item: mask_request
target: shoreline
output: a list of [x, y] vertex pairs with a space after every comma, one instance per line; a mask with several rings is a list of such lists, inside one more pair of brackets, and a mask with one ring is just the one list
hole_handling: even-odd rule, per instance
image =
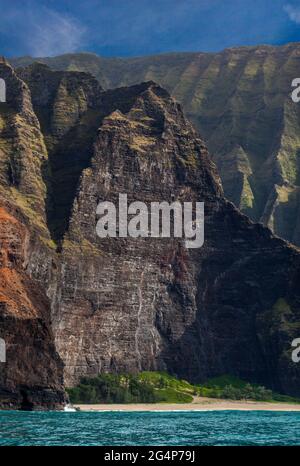
[[106, 412], [111, 411], [120, 412], [161, 412], [192, 411], [225, 411], [229, 410], [246, 411], [300, 411], [300, 404], [285, 403], [279, 402], [278, 403], [249, 401], [211, 400], [206, 400], [187, 403], [153, 403], [115, 404], [73, 404], [74, 408], [78, 409], [82, 412]]

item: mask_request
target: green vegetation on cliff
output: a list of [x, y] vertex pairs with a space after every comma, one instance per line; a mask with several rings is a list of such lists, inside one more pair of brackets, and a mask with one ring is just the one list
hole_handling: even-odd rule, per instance
[[192, 401], [192, 397], [186, 387], [184, 382], [180, 382], [164, 373], [152, 373], [144, 372], [138, 375], [125, 375], [103, 374], [93, 378], [82, 378], [81, 383], [76, 387], [68, 389], [69, 396], [72, 403], [139, 403], [169, 402], [176, 403], [186, 403]]
[[116, 403], [188, 403], [192, 402], [194, 396], [235, 400], [246, 400], [265, 401], [296, 402], [300, 401], [294, 398], [282, 395], [276, 394], [262, 386], [245, 382], [236, 377], [230, 376], [223, 376], [210, 379], [202, 385], [193, 385], [186, 381], [178, 379], [164, 372], [154, 372], [146, 371], [136, 375], [132, 375], [124, 374], [120, 375], [110, 374], [101, 374], [94, 378], [82, 377], [81, 382], [78, 386], [68, 389], [69, 396], [72, 403], [79, 404]]

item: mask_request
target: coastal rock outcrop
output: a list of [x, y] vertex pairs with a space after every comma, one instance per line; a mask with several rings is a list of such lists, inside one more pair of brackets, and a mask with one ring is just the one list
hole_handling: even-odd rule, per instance
[[55, 348], [53, 335], [50, 322], [49, 302], [42, 287], [29, 277], [25, 271], [31, 239], [31, 233], [23, 222], [18, 217], [18, 213], [13, 210], [9, 211], [9, 206], [0, 207], [0, 336], [5, 341], [6, 353], [6, 362], [0, 362], [0, 408], [5, 409], [10, 408], [28, 410], [62, 409], [66, 400], [63, 384], [63, 364]]
[[0, 175], [1, 179], [0, 194], [1, 203], [0, 212], [0, 337], [4, 340], [6, 348], [6, 362], [0, 362], [0, 407], [18, 409], [62, 409], [66, 398], [63, 385], [63, 363], [55, 349], [53, 333], [51, 328], [50, 305], [43, 287], [26, 272], [30, 256], [39, 253], [51, 239], [47, 228], [45, 212], [46, 186], [43, 173], [47, 159], [47, 153], [38, 120], [32, 109], [30, 92], [27, 86], [15, 74], [10, 66], [5, 62], [0, 64], [0, 73], [7, 86], [6, 102], [0, 104]]

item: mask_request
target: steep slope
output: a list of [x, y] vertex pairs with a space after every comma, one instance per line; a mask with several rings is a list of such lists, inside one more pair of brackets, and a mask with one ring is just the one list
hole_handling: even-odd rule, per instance
[[63, 364], [56, 351], [50, 323], [49, 303], [42, 288], [25, 273], [24, 266], [28, 260], [30, 244], [30, 232], [23, 222], [18, 219], [18, 215], [16, 211], [9, 212], [9, 207], [0, 207], [0, 334], [6, 345], [6, 362], [0, 362], [0, 409], [7, 408], [31, 410], [62, 409], [66, 400], [63, 385]]
[[[98, 129], [90, 137], [95, 141], [89, 147], [75, 194], [72, 187], [72, 206], [66, 228], [59, 238], [59, 251], [51, 260], [45, 255], [32, 259], [28, 267], [34, 277], [46, 285], [52, 304], [52, 318], [57, 348], [65, 364], [65, 379], [68, 386], [76, 383], [82, 375], [94, 375], [102, 371], [166, 370], [193, 381], [201, 381], [208, 377], [227, 373], [292, 394], [299, 394], [299, 368], [291, 359], [291, 342], [300, 332], [300, 300], [299, 289], [300, 257], [297, 249], [274, 237], [268, 229], [252, 223], [224, 198], [220, 182], [203, 142], [185, 118], [179, 105], [161, 88], [152, 82], [96, 94]], [[186, 249], [183, 239], [173, 238], [98, 238], [96, 234], [96, 207], [100, 200], [117, 202], [119, 193], [128, 193], [128, 202], [142, 201], [148, 204], [153, 201], [205, 201], [205, 243], [201, 249]], [[36, 80], [35, 67], [21, 73], [32, 92], [36, 115], [40, 114], [40, 103], [34, 99]], [[67, 157], [63, 170], [72, 170], [72, 157]], [[51, 75], [48, 70], [39, 78], [46, 84]], [[73, 156], [76, 161], [79, 154], [73, 151]], [[49, 113], [53, 113], [53, 106], [49, 105]], [[79, 125], [84, 113], [74, 126]], [[67, 76], [61, 71], [60, 79]], [[59, 124], [54, 131], [60, 132]]]
[[0, 194], [0, 337], [5, 340], [7, 352], [6, 363], [0, 363], [0, 408], [45, 409], [62, 408], [65, 402], [63, 383], [63, 364], [56, 351], [50, 321], [50, 307], [43, 288], [25, 272], [31, 257], [39, 256], [45, 244], [50, 242], [50, 237], [46, 223], [45, 209], [46, 187], [44, 180], [47, 155], [38, 120], [32, 109], [30, 93], [26, 85], [14, 73], [6, 63], [0, 63], [0, 76], [6, 80], [7, 94], [7, 102], [0, 104], [0, 172], [1, 181]]
[[40, 122], [48, 155], [48, 171], [50, 175], [47, 180], [47, 192], [46, 209], [47, 219], [51, 234], [56, 241], [62, 236], [67, 226], [67, 222], [81, 171], [88, 165], [91, 148], [94, 133], [101, 118], [101, 110], [99, 110], [99, 99], [101, 88], [96, 80], [90, 75], [84, 73], [52, 72], [47, 66], [36, 64], [26, 69], [18, 69], [18, 76], [30, 85], [33, 107]]
[[[94, 54], [72, 54], [40, 60], [56, 69], [89, 71], [97, 77], [104, 88], [128, 85], [151, 79], [163, 86], [182, 104], [186, 114], [199, 130], [217, 164], [222, 180], [226, 196], [253, 219], [271, 227], [275, 233], [300, 246], [300, 228], [299, 219], [300, 197], [299, 190], [300, 106], [292, 102], [290, 98], [292, 80], [299, 75], [300, 46], [296, 43], [280, 47], [263, 46], [235, 48], [214, 54], [194, 53], [177, 53], [155, 56], [124, 59], [111, 59], [99, 57]], [[33, 61], [29, 56], [12, 61], [16, 66]]]

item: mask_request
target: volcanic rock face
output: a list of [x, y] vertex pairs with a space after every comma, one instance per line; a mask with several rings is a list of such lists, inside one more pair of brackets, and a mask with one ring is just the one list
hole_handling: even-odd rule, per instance
[[39, 254], [39, 250], [50, 238], [45, 221], [45, 204], [46, 188], [42, 174], [47, 155], [38, 120], [32, 109], [30, 94], [28, 88], [13, 72], [7, 64], [0, 64], [0, 73], [7, 86], [7, 103], [1, 104], [0, 113], [1, 204], [0, 213], [0, 337], [4, 339], [6, 344], [6, 363], [0, 362], [0, 408], [38, 409], [61, 408], [65, 401], [63, 382], [63, 364], [56, 351], [50, 323], [50, 307], [44, 289], [25, 272], [31, 255]]
[[[175, 53], [157, 56], [122, 59], [106, 59], [93, 54], [71, 54], [42, 60], [55, 69], [71, 69], [91, 72], [96, 76], [104, 88], [129, 85], [151, 79], [163, 86], [182, 104], [187, 115], [199, 130], [208, 146], [210, 152], [218, 167], [226, 196], [255, 221], [260, 221], [271, 228], [275, 233], [299, 246], [300, 242], [300, 218], [299, 214], [300, 198], [299, 156], [300, 144], [299, 136], [300, 132], [300, 104], [295, 104], [291, 99], [291, 82], [299, 76], [300, 45], [295, 43], [279, 47], [263, 46], [235, 48], [218, 53]], [[16, 59], [16, 64], [31, 61], [27, 59]]]
[[28, 257], [30, 246], [30, 233], [25, 225], [17, 217], [17, 212], [9, 213], [6, 208], [0, 207], [0, 334], [6, 345], [6, 363], [0, 362], [0, 408], [7, 408], [31, 410], [56, 409], [62, 408], [65, 402], [65, 397], [63, 385], [63, 364], [55, 349], [52, 331], [50, 326], [49, 303], [42, 288], [27, 275], [24, 270]]
[[[34, 113], [39, 117], [44, 138], [46, 163], [39, 182], [45, 190], [38, 202], [45, 207], [34, 226], [30, 224], [31, 210], [18, 204], [34, 242], [26, 262], [26, 272], [44, 288], [51, 301], [51, 317], [56, 347], [65, 364], [65, 383], [72, 386], [83, 375], [94, 375], [102, 371], [131, 371], [164, 369], [193, 381], [201, 381], [207, 377], [227, 373], [255, 382], [259, 382], [280, 391], [299, 395], [299, 368], [291, 359], [291, 342], [300, 332], [299, 251], [271, 234], [270, 230], [253, 223], [224, 198], [220, 182], [203, 142], [185, 118], [179, 105], [161, 88], [152, 82], [105, 92], [87, 75], [78, 73], [52, 72], [43, 66], [34, 65], [17, 73], [30, 89]], [[135, 201], [149, 202], [205, 201], [205, 243], [201, 249], [187, 249], [182, 238], [99, 238], [96, 234], [96, 208], [100, 201], [118, 202], [119, 193], [128, 194], [128, 203]], [[12, 192], [12, 179], [7, 178], [7, 192]]]

